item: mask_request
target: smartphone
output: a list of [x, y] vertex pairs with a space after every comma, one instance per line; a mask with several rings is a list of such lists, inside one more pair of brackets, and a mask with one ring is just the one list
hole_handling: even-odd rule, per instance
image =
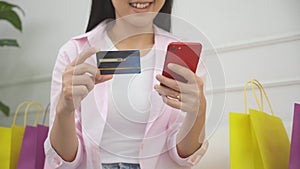
[[190, 42], [173, 42], [168, 45], [168, 46], [165, 60], [162, 75], [175, 80], [187, 83], [187, 80], [183, 77], [168, 69], [167, 65], [170, 63], [174, 63], [180, 65], [189, 69], [195, 73], [199, 62], [200, 56], [202, 50], [202, 46], [200, 43]]

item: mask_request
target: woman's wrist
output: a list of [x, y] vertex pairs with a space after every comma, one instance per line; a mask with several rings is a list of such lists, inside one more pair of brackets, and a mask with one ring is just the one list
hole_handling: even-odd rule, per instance
[[60, 98], [56, 107], [56, 115], [63, 116], [70, 116], [70, 115], [72, 116], [73, 115], [75, 110], [74, 109], [73, 107], [75, 106], [71, 106], [69, 105], [73, 103], [68, 103], [68, 101], [64, 98], [62, 97], [64, 96], [60, 96]]

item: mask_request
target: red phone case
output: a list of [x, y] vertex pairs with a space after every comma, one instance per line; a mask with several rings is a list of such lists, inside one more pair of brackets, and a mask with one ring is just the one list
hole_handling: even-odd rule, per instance
[[169, 78], [177, 80], [183, 82], [187, 82], [187, 80], [183, 77], [168, 69], [167, 65], [170, 63], [174, 63], [190, 69], [191, 70], [195, 73], [197, 68], [200, 57], [201, 49], [202, 51], [202, 46], [200, 43], [188, 42], [173, 42], [168, 45], [168, 47], [165, 61], [162, 75], [163, 75]]

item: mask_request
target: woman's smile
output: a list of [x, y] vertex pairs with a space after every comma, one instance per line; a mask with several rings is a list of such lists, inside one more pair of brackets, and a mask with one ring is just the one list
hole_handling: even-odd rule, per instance
[[130, 2], [129, 4], [132, 8], [133, 11], [137, 13], [145, 12], [149, 12], [150, 9], [153, 2], [144, 2], [140, 1], [138, 2]]

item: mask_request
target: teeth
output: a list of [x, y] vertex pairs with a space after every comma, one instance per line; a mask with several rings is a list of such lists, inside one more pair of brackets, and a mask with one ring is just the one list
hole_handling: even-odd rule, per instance
[[131, 3], [130, 5], [136, 8], [143, 9], [143, 8], [147, 8], [150, 4], [151, 3]]

